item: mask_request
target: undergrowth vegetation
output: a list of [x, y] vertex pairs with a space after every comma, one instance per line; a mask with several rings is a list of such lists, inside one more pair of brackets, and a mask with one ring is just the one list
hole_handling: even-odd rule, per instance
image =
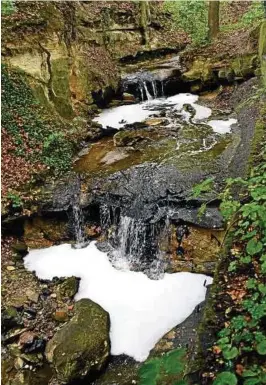
[[[253, 1], [250, 6], [249, 8], [236, 23], [229, 23], [222, 26], [221, 25], [221, 30], [224, 31], [228, 31], [247, 27], [252, 26], [253, 28], [260, 25], [260, 24], [264, 17], [264, 11], [263, 2], [261, 1]], [[223, 1], [225, 2], [221, 2], [222, 6], [221, 12], [226, 12], [227, 1]]]
[[37, 102], [33, 95], [31, 90], [27, 83], [23, 73], [13, 71], [9, 72], [5, 66], [2, 66], [2, 141], [3, 162], [2, 164], [3, 182], [3, 195], [12, 201], [13, 206], [17, 207], [20, 203], [16, 197], [19, 195], [19, 181], [23, 188], [25, 183], [32, 180], [33, 176], [42, 172], [49, 172], [55, 174], [61, 173], [69, 169], [74, 149], [70, 139], [71, 131], [69, 124], [50, 114], [41, 106]]
[[[164, 9], [171, 14], [173, 21], [173, 25], [177, 28], [181, 28], [191, 37], [193, 45], [198, 46], [204, 45], [208, 43], [208, 1], [202, 0], [192, 1], [194, 0], [178, 1], [172, 1], [168, 0], [164, 2]], [[250, 27], [254, 28], [259, 25], [264, 17], [264, 11], [263, 2], [261, 1], [245, 2], [242, 7], [240, 3], [229, 0], [220, 1], [220, 10], [219, 14], [220, 18], [220, 30], [223, 32], [229, 32], [234, 30], [246, 28]]]
[[167, 12], [171, 13], [173, 20], [176, 26], [183, 29], [187, 33], [191, 36], [192, 42], [195, 45], [201, 45], [207, 43], [208, 25], [208, 9], [207, 2], [203, 0], [194, 1], [192, 0], [185, 1], [164, 1], [164, 8]]
[[159, 358], [152, 358], [144, 363], [140, 369], [139, 373], [140, 379], [139, 385], [188, 385], [188, 382], [182, 378], [184, 373], [186, 358], [186, 349], [177, 349], [170, 352]]
[[[238, 384], [249, 385], [266, 384], [266, 163], [266, 147], [264, 138], [257, 158], [258, 162], [252, 169], [249, 177], [245, 179], [241, 178], [228, 179], [224, 190], [220, 195], [221, 201], [220, 210], [228, 224], [228, 229], [232, 237], [232, 243], [230, 251], [226, 259], [227, 268], [224, 284], [220, 290], [225, 295], [229, 295], [233, 302], [232, 306], [224, 309], [226, 321], [218, 333], [217, 340], [212, 349], [215, 356], [215, 362], [218, 373], [213, 385], [234, 385]], [[213, 180], [209, 179], [194, 188], [194, 196], [211, 191], [213, 187]], [[262, 125], [259, 121], [257, 125]], [[265, 120], [263, 120], [265, 129]]]

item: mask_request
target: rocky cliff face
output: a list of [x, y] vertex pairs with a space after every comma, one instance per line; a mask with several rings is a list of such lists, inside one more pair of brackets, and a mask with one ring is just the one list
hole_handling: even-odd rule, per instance
[[162, 49], [166, 47], [178, 48], [179, 42], [174, 33], [169, 33], [166, 19], [159, 2], [111, 2], [78, 1], [74, 2], [15, 2], [15, 12], [8, 16], [3, 17], [3, 61], [10, 66], [24, 71], [28, 76], [30, 84], [37, 98], [49, 108], [55, 110], [63, 117], [68, 119], [85, 110], [96, 100], [108, 97], [116, 88], [118, 80], [118, 61], [129, 55], [135, 55], [141, 51]]

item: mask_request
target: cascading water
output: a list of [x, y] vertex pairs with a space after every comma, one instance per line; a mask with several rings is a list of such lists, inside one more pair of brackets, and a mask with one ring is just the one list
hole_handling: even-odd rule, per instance
[[106, 204], [102, 204], [100, 208], [101, 227], [105, 232], [109, 243], [112, 247], [112, 251], [109, 255], [114, 266], [119, 269], [129, 269], [137, 271], [145, 271], [149, 277], [157, 279], [160, 277], [163, 272], [162, 256], [159, 247], [161, 230], [166, 227], [160, 223], [148, 223], [140, 219], [133, 218], [127, 215], [120, 215], [120, 208], [113, 206], [109, 206]]
[[164, 86], [162, 81], [154, 76], [151, 72], [139, 72], [135, 74], [129, 75], [123, 80], [123, 84], [122, 86], [124, 91], [129, 92], [134, 94], [138, 93], [140, 97], [141, 101], [150, 100], [156, 99], [156, 98], [164, 96]]
[[[163, 82], [158, 80], [156, 81], [153, 79], [147, 80], [139, 79], [139, 86], [138, 86], [140, 93], [142, 102], [143, 101], [147, 99], [149, 101], [158, 98], [159, 96], [164, 97], [164, 89]], [[151, 85], [150, 90], [149, 92], [149, 84]], [[161, 91], [160, 93], [160, 89], [161, 87]], [[160, 86], [157, 85], [160, 84]]]
[[148, 100], [152, 100], [154, 97], [149, 93], [147, 85], [145, 81], [143, 83], [146, 94]]
[[74, 247], [77, 248], [81, 248], [86, 246], [84, 228], [84, 219], [83, 212], [78, 203], [74, 202], [72, 206], [72, 208], [73, 222], [72, 220], [75, 238], [76, 243]]

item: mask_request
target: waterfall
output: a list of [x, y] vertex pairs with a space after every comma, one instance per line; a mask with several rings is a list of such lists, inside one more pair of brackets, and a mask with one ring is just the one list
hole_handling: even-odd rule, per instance
[[164, 86], [163, 81], [161, 81], [162, 95], [163, 98], [165, 95], [164, 90]]
[[153, 90], [154, 98], [157, 98], [157, 90], [156, 83], [153, 79], [152, 82], [151, 82]]
[[117, 207], [108, 206], [104, 204], [101, 208], [101, 226], [105, 231], [109, 244], [112, 246], [113, 250], [110, 255], [110, 257], [114, 266], [119, 269], [131, 269], [137, 271], [144, 271], [149, 277], [157, 279], [160, 277], [163, 272], [163, 265], [160, 251], [159, 250], [159, 244], [161, 225], [152, 223], [147, 223], [140, 219], [133, 218], [126, 215], [120, 215]]
[[159, 77], [155, 76], [157, 75], [152, 72], [144, 71], [140, 71], [136, 73], [128, 74], [122, 81], [122, 87], [123, 91], [127, 92], [132, 93], [140, 98], [142, 102], [146, 100], [150, 101], [159, 97], [164, 97], [164, 87], [163, 80]]
[[84, 226], [84, 218], [82, 210], [79, 205], [77, 201], [72, 204], [73, 224], [74, 232], [76, 243], [74, 247], [77, 248], [81, 248], [87, 245], [85, 241]]
[[140, 84], [139, 87], [141, 95], [141, 101], [144, 101], [144, 91], [143, 84]]
[[148, 101], [152, 100], [153, 98], [153, 96], [149, 93], [146, 82], [145, 80], [143, 83], [146, 94]]
[[127, 216], [122, 216], [120, 220], [118, 232], [118, 236], [120, 244], [118, 251], [118, 255], [122, 258], [127, 256], [131, 262], [136, 257], [141, 256], [145, 247], [146, 239], [146, 232], [145, 225], [142, 221], [131, 218]]

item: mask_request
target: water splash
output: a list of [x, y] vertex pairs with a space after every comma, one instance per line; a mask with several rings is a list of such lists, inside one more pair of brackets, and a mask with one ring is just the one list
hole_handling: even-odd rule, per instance
[[109, 243], [112, 247], [112, 251], [110, 254], [110, 259], [113, 265], [118, 269], [125, 270], [144, 271], [150, 278], [157, 279], [161, 277], [164, 271], [163, 255], [160, 250], [160, 236], [162, 227], [165, 228], [159, 223], [147, 223], [142, 220], [125, 215], [120, 215], [120, 208], [111, 206], [104, 204], [100, 208], [101, 220], [101, 226], [105, 233]]

